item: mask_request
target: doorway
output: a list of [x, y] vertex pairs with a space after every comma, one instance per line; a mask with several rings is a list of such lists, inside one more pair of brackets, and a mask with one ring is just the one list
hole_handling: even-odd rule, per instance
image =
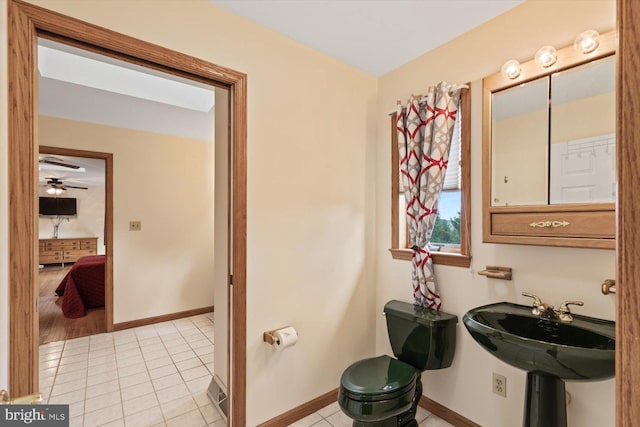
[[125, 59], [130, 62], [229, 90], [231, 109], [230, 167], [231, 195], [230, 200], [231, 224], [230, 239], [233, 285], [228, 281], [231, 305], [229, 349], [234, 368], [229, 374], [230, 413], [229, 422], [239, 426], [245, 425], [246, 415], [246, 208], [246, 75], [232, 70], [120, 34], [22, 2], [10, 0], [8, 4], [9, 28], [8, 40], [11, 47], [9, 55], [9, 103], [11, 107], [9, 117], [9, 180], [11, 205], [9, 218], [10, 266], [9, 270], [11, 307], [9, 336], [11, 344], [9, 352], [10, 392], [16, 396], [28, 394], [38, 389], [37, 296], [35, 289], [37, 249], [37, 212], [34, 196], [37, 192], [37, 149], [35, 123], [37, 114], [36, 71], [37, 59], [34, 54], [38, 35], [104, 54]]
[[[66, 239], [65, 243], [74, 244], [78, 243], [78, 247], [72, 247], [70, 257], [61, 253], [62, 259], [43, 259], [43, 254], [49, 254], [42, 245], [56, 240], [47, 240], [49, 229], [43, 231], [43, 225], [48, 223], [47, 219], [53, 222], [61, 220], [59, 218], [39, 218], [39, 276], [40, 280], [39, 307], [39, 344], [79, 337], [113, 330], [113, 253], [112, 249], [113, 217], [113, 154], [109, 153], [44, 146], [39, 146], [39, 156], [40, 194], [67, 197], [67, 191], [77, 196], [76, 213], [72, 219], [58, 224], [57, 229], [52, 233], [55, 239], [73, 236], [72, 240]], [[66, 318], [60, 303], [60, 299], [54, 292], [62, 282], [70, 268], [69, 263], [78, 261], [81, 256], [103, 256], [100, 262], [86, 268], [90, 273], [100, 273], [101, 277], [95, 277], [91, 274], [90, 279], [95, 280], [92, 285], [102, 282], [103, 292], [92, 292], [94, 298], [102, 301], [92, 301], [89, 308], [82, 306], [71, 307], [72, 315], [85, 314], [82, 318]], [[71, 231], [60, 231], [59, 224], [69, 225], [71, 220], [75, 223], [80, 218], [80, 224], [72, 224]], [[43, 275], [51, 278], [45, 287]], [[79, 179], [78, 182], [68, 181], [67, 177]], [[49, 184], [52, 179], [63, 184]], [[79, 238], [86, 235], [86, 243]]]

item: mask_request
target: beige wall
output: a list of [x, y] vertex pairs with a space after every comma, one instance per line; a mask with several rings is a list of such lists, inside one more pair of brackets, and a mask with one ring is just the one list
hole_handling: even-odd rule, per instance
[[[39, 136], [41, 145], [113, 153], [114, 202], [113, 221], [114, 237], [114, 322], [118, 323], [213, 305], [213, 221], [214, 211], [213, 172], [213, 143], [210, 142], [56, 118], [39, 116]], [[142, 230], [138, 233], [129, 231], [130, 220], [142, 221]], [[67, 223], [61, 226], [63, 233]]]
[[[342, 370], [353, 361], [373, 354], [375, 345], [375, 293], [370, 260], [374, 249], [375, 234], [373, 218], [375, 188], [366, 184], [374, 181], [376, 78], [345, 64], [223, 10], [206, 0], [182, 1], [139, 0], [130, 2], [57, 0], [39, 0], [32, 3], [169, 48], [247, 73], [248, 77], [247, 350], [247, 425], [256, 425], [337, 387]], [[297, 345], [277, 354], [262, 341], [262, 332], [288, 324], [295, 326], [301, 335]], [[135, 218], [143, 220], [143, 231], [152, 221], [132, 210], [131, 217], [116, 217], [116, 225]], [[6, 133], [3, 129], [0, 151], [4, 157], [7, 145]], [[0, 206], [6, 206], [7, 194], [3, 189]], [[168, 254], [161, 262], [176, 263]], [[6, 120], [6, 105], [3, 101], [1, 115]], [[6, 43], [2, 43], [2, 56], [6, 56]], [[116, 248], [124, 256], [135, 255]], [[6, 298], [0, 311], [5, 314]], [[274, 393], [274, 384], [278, 384], [278, 393]], [[116, 313], [123, 320], [124, 313]]]
[[[567, 299], [580, 299], [586, 303], [575, 312], [610, 319], [614, 318], [614, 298], [600, 294], [599, 287], [604, 278], [614, 278], [615, 251], [486, 244], [482, 243], [481, 183], [482, 179], [481, 147], [482, 143], [482, 77], [497, 72], [506, 60], [513, 58], [523, 61], [529, 60], [540, 46], [550, 44], [559, 47], [571, 44], [576, 35], [586, 29], [593, 28], [603, 32], [615, 28], [615, 1], [537, 1], [527, 2], [439, 48], [382, 77], [379, 82], [377, 172], [377, 233], [378, 237], [376, 271], [377, 292], [376, 307], [380, 308], [387, 301], [395, 297], [410, 302], [410, 267], [408, 262], [392, 260], [387, 250], [390, 236], [390, 168], [388, 112], [394, 108], [397, 99], [405, 99], [412, 93], [425, 90], [428, 85], [444, 80], [455, 82], [472, 81], [472, 126], [471, 133], [472, 155], [472, 265], [470, 269], [441, 266], [436, 267], [444, 311], [456, 314], [459, 318], [456, 355], [451, 369], [423, 373], [423, 380], [427, 396], [484, 426], [499, 427], [512, 427], [521, 423], [524, 398], [525, 373], [501, 362], [476, 344], [462, 325], [462, 315], [469, 309], [480, 305], [503, 300], [530, 305], [530, 300], [519, 295], [523, 291], [531, 291], [555, 306]], [[570, 425], [585, 427], [609, 426], [614, 424], [614, 380], [590, 383], [569, 382], [566, 387], [573, 397], [568, 412]], [[491, 280], [476, 274], [487, 265], [511, 266], [514, 270], [514, 281]], [[492, 371], [507, 376], [507, 399], [491, 393]], [[377, 353], [390, 351], [383, 316], [377, 316]]]

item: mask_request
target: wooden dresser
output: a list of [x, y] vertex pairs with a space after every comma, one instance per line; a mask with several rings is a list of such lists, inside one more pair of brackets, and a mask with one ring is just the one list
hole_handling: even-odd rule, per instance
[[77, 261], [81, 256], [93, 255], [97, 255], [97, 237], [85, 237], [81, 238], [39, 239], [39, 264], [69, 263]]

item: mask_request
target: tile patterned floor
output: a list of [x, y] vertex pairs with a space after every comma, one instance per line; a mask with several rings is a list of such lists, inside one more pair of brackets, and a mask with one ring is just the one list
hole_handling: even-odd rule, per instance
[[[353, 422], [340, 409], [336, 401], [330, 405], [290, 425], [290, 427], [351, 427]], [[452, 425], [427, 411], [419, 407], [416, 417], [420, 427], [453, 427]]]
[[[40, 387], [45, 402], [70, 404], [70, 427], [161, 427], [221, 427], [226, 425], [205, 394], [213, 372], [213, 313], [116, 332], [51, 343], [40, 346]], [[336, 402], [291, 425], [295, 427], [352, 427], [352, 421], [343, 414]], [[419, 407], [417, 418], [420, 427], [453, 427], [448, 423]]]
[[205, 394], [212, 377], [213, 367], [213, 324], [213, 313], [132, 329], [40, 345], [40, 387], [46, 403], [70, 403], [70, 426], [76, 427], [113, 426], [140, 427], [163, 426], [197, 427], [208, 426], [220, 427], [226, 425]]

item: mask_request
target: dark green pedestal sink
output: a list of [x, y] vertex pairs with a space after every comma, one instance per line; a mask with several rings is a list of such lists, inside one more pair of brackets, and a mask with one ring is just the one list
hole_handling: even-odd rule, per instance
[[480, 345], [499, 359], [513, 366], [527, 371], [527, 388], [523, 426], [528, 427], [567, 427], [564, 380], [598, 380], [612, 378], [615, 372], [615, 322], [573, 314], [573, 322], [564, 322], [532, 315], [532, 307], [503, 302], [475, 308], [466, 313], [463, 318], [465, 326], [472, 336]]

